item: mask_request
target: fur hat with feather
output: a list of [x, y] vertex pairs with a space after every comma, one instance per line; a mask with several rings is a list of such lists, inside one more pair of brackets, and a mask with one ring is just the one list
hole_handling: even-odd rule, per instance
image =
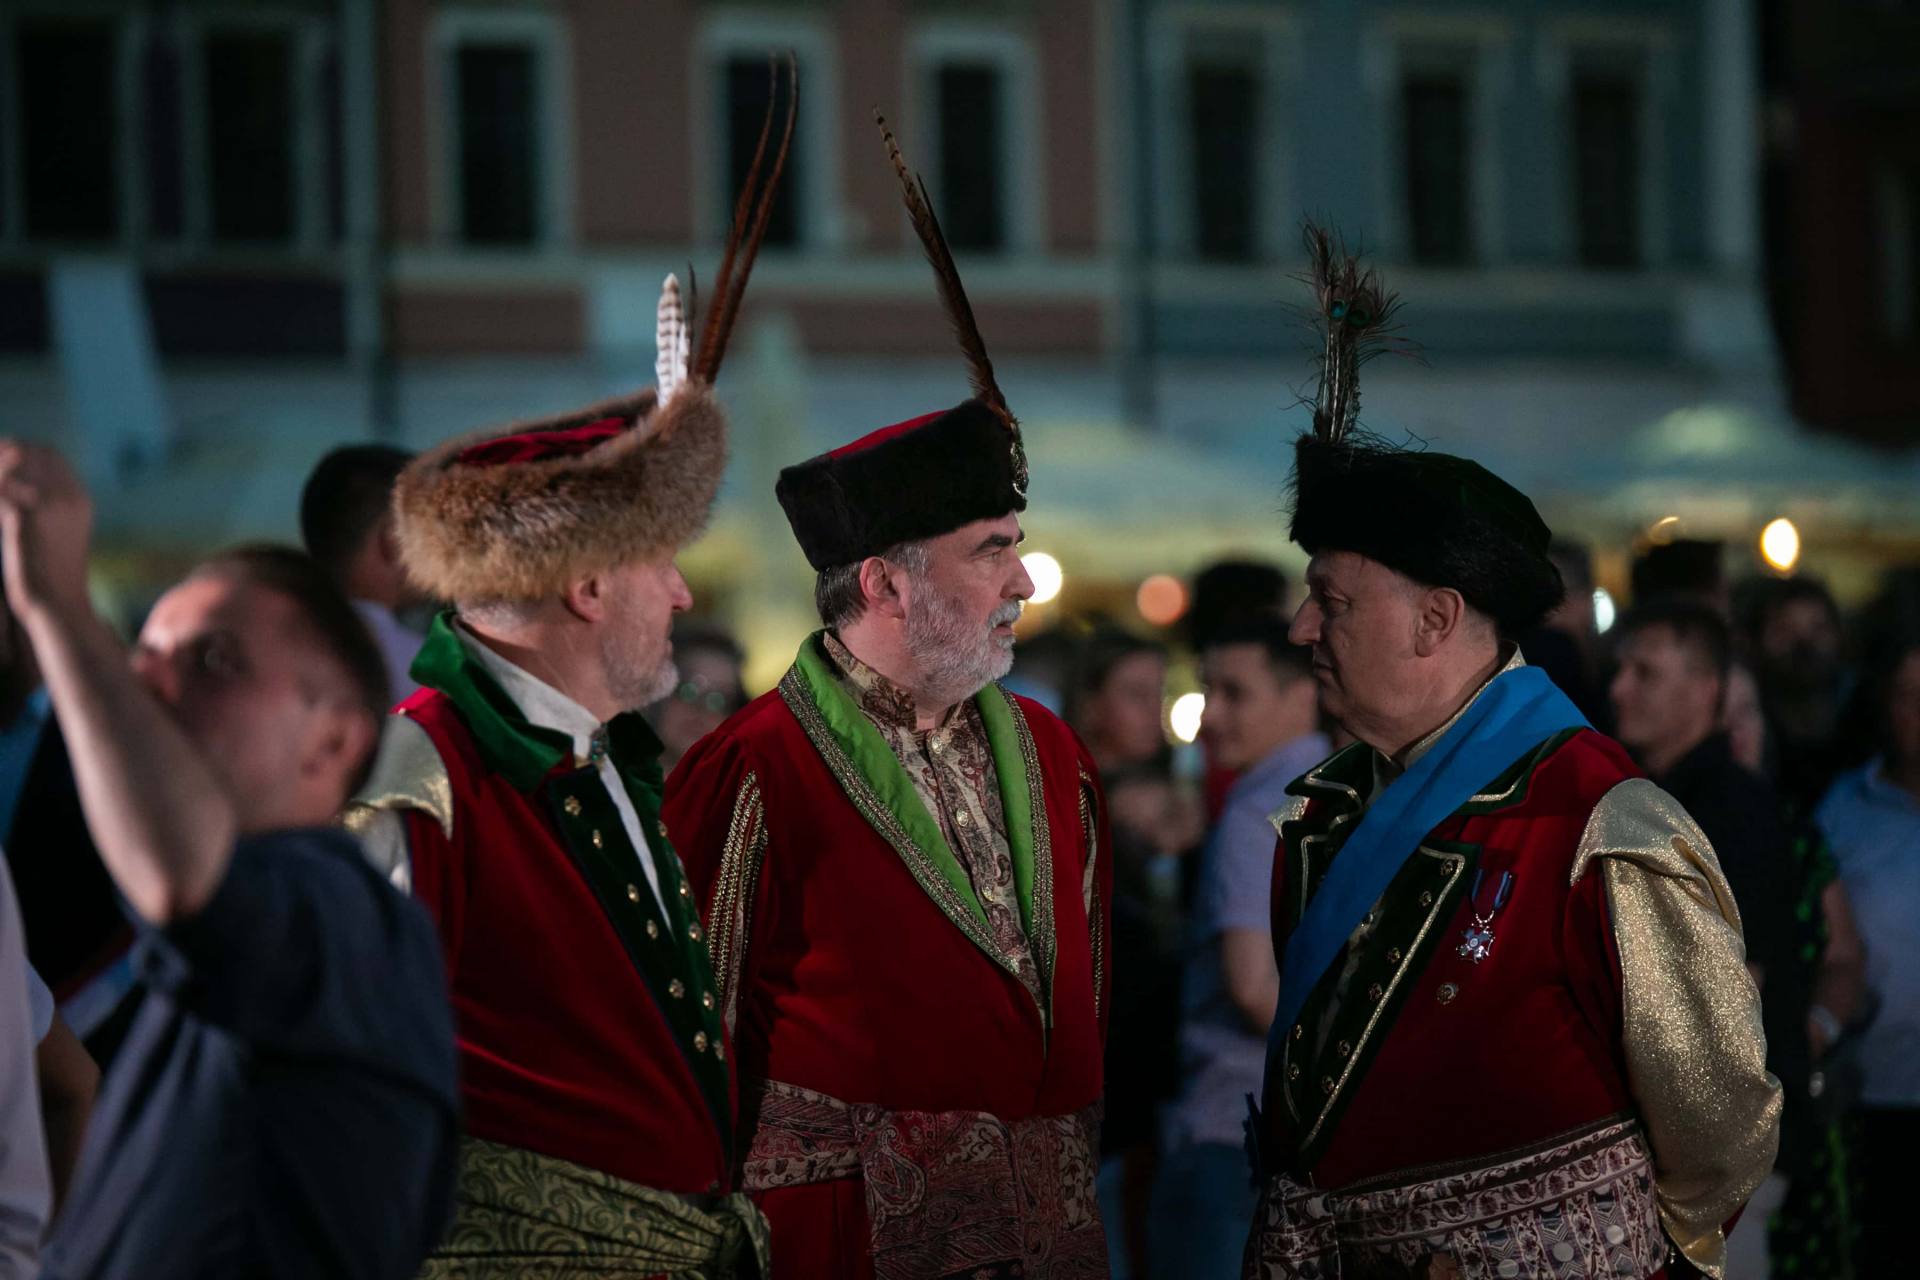
[[766, 164], [776, 108], [770, 101], [758, 148], [735, 207], [733, 222], [714, 288], [714, 302], [696, 351], [690, 341], [691, 325], [676, 277], [667, 277], [659, 303], [655, 387], [552, 416], [488, 428], [445, 442], [414, 459], [397, 481], [393, 499], [399, 548], [408, 576], [419, 589], [439, 599], [460, 602], [530, 601], [555, 592], [578, 575], [678, 549], [704, 529], [727, 460], [727, 423], [713, 387], [791, 146], [798, 107], [797, 68], [787, 59], [787, 115], [770, 164]]

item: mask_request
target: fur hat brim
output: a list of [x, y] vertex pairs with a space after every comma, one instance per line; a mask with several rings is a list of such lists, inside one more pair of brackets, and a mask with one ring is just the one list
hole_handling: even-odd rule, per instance
[[[705, 527], [729, 452], [725, 417], [710, 387], [696, 382], [683, 386], [664, 409], [656, 411], [654, 391], [611, 400], [566, 414], [482, 430], [443, 443], [413, 460], [396, 482], [393, 501], [400, 552], [407, 575], [422, 592], [455, 602], [531, 601], [557, 592], [582, 575], [679, 549]], [[476, 463], [462, 459], [474, 447], [507, 437], [570, 431], [611, 418], [629, 425], [583, 451], [525, 461]]]

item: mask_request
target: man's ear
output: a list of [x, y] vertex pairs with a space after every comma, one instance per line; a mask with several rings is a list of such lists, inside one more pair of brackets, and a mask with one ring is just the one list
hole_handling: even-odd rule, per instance
[[576, 577], [568, 582], [561, 592], [561, 601], [570, 613], [585, 622], [596, 623], [604, 619], [607, 613], [607, 584], [600, 574], [593, 573]]
[[866, 558], [860, 565], [858, 579], [866, 608], [888, 618], [904, 619], [906, 611], [906, 590], [899, 568], [879, 557], [875, 556]]
[[1424, 588], [1416, 599], [1416, 613], [1414, 623], [1414, 650], [1418, 656], [1427, 657], [1436, 652], [1465, 625], [1467, 608], [1464, 599], [1458, 591], [1451, 588]]
[[382, 564], [390, 568], [398, 568], [401, 563], [401, 555], [397, 535], [397, 525], [390, 511], [380, 520], [375, 532], [377, 554]]

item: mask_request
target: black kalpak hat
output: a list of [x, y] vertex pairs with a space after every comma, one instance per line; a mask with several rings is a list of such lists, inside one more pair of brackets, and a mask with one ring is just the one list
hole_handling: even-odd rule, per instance
[[980, 400], [970, 399], [955, 407], [887, 427], [781, 472], [775, 493], [809, 562], [817, 571], [854, 563], [900, 543], [935, 536], [975, 521], [1026, 509], [1024, 482], [1002, 418]]
[[888, 426], [831, 451], [781, 470], [775, 492], [804, 553], [816, 571], [852, 564], [902, 542], [936, 536], [975, 521], [1025, 510], [1028, 473], [1021, 431], [997, 385], [990, 360], [923, 182], [909, 171], [885, 119], [877, 117], [912, 222], [934, 271], [942, 302], [968, 364], [973, 397], [955, 407]]
[[1406, 348], [1391, 323], [1399, 298], [1385, 291], [1377, 274], [1337, 247], [1329, 232], [1310, 225], [1306, 230], [1317, 324], [1324, 340], [1312, 431], [1296, 439], [1289, 537], [1311, 555], [1323, 550], [1347, 550], [1369, 557], [1425, 585], [1456, 589], [1472, 608], [1493, 619], [1504, 637], [1527, 631], [1561, 602], [1565, 588], [1548, 554], [1551, 532], [1525, 494], [1476, 463], [1453, 455], [1397, 448], [1357, 431], [1360, 366], [1379, 352]]

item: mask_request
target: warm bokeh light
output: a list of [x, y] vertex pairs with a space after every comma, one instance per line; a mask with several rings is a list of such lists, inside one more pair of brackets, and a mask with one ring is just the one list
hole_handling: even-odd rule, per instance
[[1617, 615], [1617, 608], [1611, 594], [1604, 588], [1596, 588], [1593, 592], [1594, 621], [1597, 632], [1603, 634], [1609, 631], [1615, 623]]
[[1064, 572], [1058, 560], [1047, 552], [1033, 551], [1022, 556], [1022, 563], [1034, 585], [1034, 591], [1028, 602], [1033, 604], [1045, 604], [1057, 598], [1064, 584]]
[[1156, 626], [1168, 626], [1178, 620], [1187, 609], [1187, 594], [1184, 585], [1174, 576], [1163, 574], [1157, 574], [1144, 579], [1136, 593], [1136, 609], [1146, 621]]
[[1172, 703], [1168, 717], [1171, 730], [1176, 739], [1184, 744], [1192, 743], [1198, 735], [1205, 706], [1205, 696], [1198, 692], [1190, 692], [1177, 697]]
[[1796, 565], [1801, 553], [1801, 539], [1797, 528], [1788, 518], [1777, 518], [1766, 525], [1760, 536], [1759, 547], [1762, 556], [1770, 567], [1781, 573], [1790, 573]]
[[1671, 543], [1681, 532], [1679, 515], [1668, 515], [1655, 522], [1648, 531], [1649, 540], [1657, 545]]

